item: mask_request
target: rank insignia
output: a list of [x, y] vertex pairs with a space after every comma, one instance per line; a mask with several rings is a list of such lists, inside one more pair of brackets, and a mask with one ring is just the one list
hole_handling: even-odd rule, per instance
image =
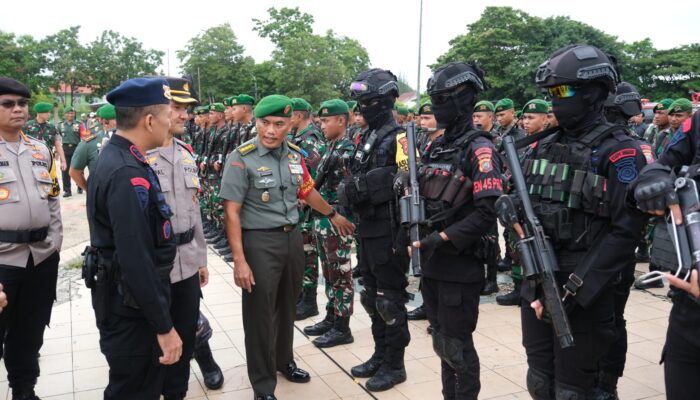
[[0, 200], [4, 200], [8, 199], [10, 195], [10, 191], [8, 188], [4, 187], [0, 187]]

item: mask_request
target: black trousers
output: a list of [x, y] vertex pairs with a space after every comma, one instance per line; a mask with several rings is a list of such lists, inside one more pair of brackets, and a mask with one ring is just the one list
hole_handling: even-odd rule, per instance
[[64, 153], [66, 161], [67, 167], [62, 173], [62, 179], [63, 189], [64, 193], [71, 193], [71, 179], [69, 173], [69, 169], [71, 164], [72, 156], [74, 153], [77, 146], [69, 144], [63, 144], [62, 146]]
[[8, 302], [7, 306], [0, 315], [0, 357], [4, 357], [5, 365], [8, 372], [8, 381], [11, 388], [20, 390], [33, 388], [40, 373], [38, 358], [39, 351], [42, 346], [45, 327], [49, 324], [52, 310], [52, 305], [56, 298], [57, 271], [60, 257], [58, 251], [48, 258], [35, 266], [31, 253], [25, 268], [4, 265], [0, 265], [0, 282], [3, 286]]
[[249, 230], [243, 232], [243, 246], [246, 259], [252, 271], [256, 283], [251, 292], [242, 291], [242, 311], [248, 374], [254, 391], [264, 394], [274, 394], [277, 381], [276, 372], [293, 361], [293, 334], [297, 299], [301, 290], [304, 270], [304, 258], [302, 234], [296, 229], [290, 232], [268, 232]]
[[462, 356], [466, 367], [464, 371], [458, 373], [452, 366], [441, 357], [441, 363], [443, 390], [443, 399], [476, 400], [480, 390], [480, 367], [479, 360], [473, 341], [472, 334], [476, 328], [478, 317], [480, 292], [482, 288], [482, 281], [467, 283], [443, 281], [422, 277], [422, 292], [429, 322], [433, 328], [434, 343], [439, 334], [451, 340], [455, 340], [461, 348]]
[[171, 285], [171, 316], [175, 330], [177, 331], [183, 343], [183, 350], [179, 362], [166, 367], [166, 374], [162, 392], [166, 394], [186, 394], [190, 375], [190, 361], [193, 354], [201, 294], [199, 274], [195, 274], [191, 277]]
[[600, 370], [613, 376], [619, 377], [623, 376], [624, 369], [626, 361], [626, 355], [628, 346], [627, 339], [626, 321], [624, 318], [624, 312], [630, 293], [631, 286], [634, 282], [634, 269], [636, 264], [633, 260], [626, 269], [622, 271], [619, 279], [614, 286], [614, 307], [616, 332], [614, 340], [600, 362]]
[[523, 344], [526, 351], [528, 367], [536, 369], [545, 374], [552, 380], [582, 389], [589, 390], [594, 388], [600, 361], [614, 340], [616, 335], [614, 301], [614, 291], [611, 287], [604, 290], [598, 299], [586, 309], [577, 306], [569, 315], [569, 320], [575, 343], [574, 347], [562, 350], [554, 333], [552, 325], [537, 319], [534, 311], [530, 306], [529, 302], [523, 300], [521, 304], [521, 318], [523, 338]]
[[[679, 299], [675, 299], [669, 322], [666, 340], [662, 356], [662, 361], [664, 368], [666, 395], [668, 400], [692, 400], [700, 398], [700, 394], [696, 382], [700, 374], [700, 327], [697, 315], [699, 308], [695, 305], [691, 305], [692, 300], [676, 301]], [[683, 323], [678, 323], [677, 318], [684, 318]], [[675, 296], [687, 296], [682, 293]], [[687, 319], [690, 314], [691, 319]]]

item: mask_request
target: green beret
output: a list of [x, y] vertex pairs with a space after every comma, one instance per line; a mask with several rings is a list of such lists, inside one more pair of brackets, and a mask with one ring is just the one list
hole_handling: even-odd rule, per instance
[[507, 98], [503, 98], [496, 103], [495, 108], [495, 112], [499, 112], [511, 109], [514, 109], [514, 103], [511, 99]]
[[520, 119], [522, 115], [522, 111], [521, 110], [517, 110], [515, 114], [517, 119]]
[[201, 111], [202, 114], [208, 114], [210, 111], [211, 106], [209, 105], [204, 105], [206, 106], [202, 106]]
[[677, 99], [670, 105], [669, 110], [669, 114], [683, 112], [688, 112], [692, 111], [693, 107], [691, 102], [687, 99], [683, 98], [678, 98], [680, 99]]
[[674, 101], [675, 100], [668, 98], [666, 98], [661, 100], [654, 106], [653, 111], [655, 112], [661, 110], [666, 110], [670, 109], [671, 105]]
[[548, 113], [553, 113], [553, 103], [550, 101], [547, 102], [548, 108]]
[[339, 99], [332, 99], [323, 102], [320, 106], [318, 114], [321, 117], [338, 115], [347, 114], [349, 113], [349, 108], [347, 104], [343, 100]]
[[[291, 117], [293, 109], [293, 100], [283, 95], [269, 95], [260, 100], [254, 111], [254, 116], [257, 118], [262, 118], [268, 116]], [[307, 111], [310, 110], [310, 104], [309, 107]]]
[[227, 107], [232, 105], [231, 101], [234, 97], [235, 96], [231, 96], [223, 99], [223, 104], [226, 108]]
[[548, 104], [545, 100], [539, 99], [534, 99], [527, 102], [523, 108], [522, 111], [523, 114], [528, 113], [534, 113], [547, 114], [550, 108]]
[[116, 118], [116, 113], [115, 106], [111, 105], [112, 104], [108, 104], [103, 106], [97, 111], [101, 114], [98, 115], [104, 119], [109, 120], [117, 119]]
[[418, 114], [421, 115], [432, 115], [433, 113], [432, 104], [431, 100], [425, 100], [420, 106], [418, 110]]
[[350, 100], [346, 102], [346, 103], [350, 111], [355, 112], [357, 109], [357, 101], [351, 100]]
[[399, 115], [403, 115], [404, 116], [408, 115], [409, 112], [407, 107], [402, 104], [397, 104], [396, 103], [395, 108]]
[[64, 109], [64, 114], [67, 113], [71, 112], [75, 112], [75, 109], [72, 107], [68, 107]]
[[410, 114], [414, 114], [416, 113], [415, 108], [416, 107], [409, 107], [408, 109], [408, 113]]
[[33, 110], [37, 113], [46, 113], [51, 111], [53, 107], [52, 104], [43, 102], [38, 102], [40, 103], [35, 104]]
[[225, 111], [225, 107], [224, 104], [220, 103], [212, 103], [210, 107], [210, 111], [220, 112], [224, 112]]
[[312, 111], [312, 106], [305, 100], [301, 98], [293, 98], [291, 99], [292, 105], [292, 111], [308, 111], [308, 112]]
[[494, 112], [495, 109], [494, 104], [486, 100], [482, 100], [482, 101], [477, 102], [475, 106], [473, 111], [476, 112]]
[[254, 103], [254, 99], [252, 96], [245, 94], [240, 94], [240, 95], [232, 97], [231, 100], [231, 105], [253, 105]]

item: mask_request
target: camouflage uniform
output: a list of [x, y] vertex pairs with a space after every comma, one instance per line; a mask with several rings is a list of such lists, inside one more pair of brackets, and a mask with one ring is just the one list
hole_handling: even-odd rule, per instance
[[200, 205], [203, 221], [207, 224], [211, 222], [208, 217], [210, 213], [210, 202], [209, 200], [210, 194], [208, 178], [208, 157], [210, 150], [210, 139], [214, 134], [215, 128], [204, 128], [200, 136], [201, 146], [201, 152], [197, 154], [199, 156], [197, 161], [199, 166], [201, 163], [205, 163], [205, 168], [199, 172], [201, 179]]
[[41, 124], [35, 119], [28, 122], [23, 129], [23, 131], [25, 134], [46, 144], [50, 151], [53, 153], [54, 149], [56, 136], [60, 134], [59, 133], [55, 126], [49, 122]]
[[[211, 149], [208, 161], [208, 171], [210, 210], [210, 218], [216, 229], [223, 229], [224, 218], [223, 209], [223, 202], [219, 196], [221, 182], [221, 178], [225, 161], [225, 155], [229, 141], [229, 135], [230, 127], [225, 124], [220, 128], [215, 130], [210, 141], [211, 145]], [[217, 172], [213, 167], [216, 162], [221, 162], [221, 170]]]
[[[323, 274], [325, 281], [325, 292], [328, 298], [326, 309], [333, 310], [334, 316], [345, 317], [352, 315], [353, 307], [354, 287], [351, 268], [350, 255], [354, 239], [352, 235], [340, 236], [327, 217], [319, 217], [314, 219], [313, 230], [317, 238], [317, 247], [321, 262]], [[322, 197], [330, 204], [337, 207], [337, 188], [344, 176], [343, 158], [352, 156], [355, 147], [350, 138], [344, 137], [331, 144], [331, 148], [325, 149], [320, 165], [324, 165], [324, 169], [328, 171], [323, 185], [319, 191]], [[335, 164], [325, 167], [325, 164], [333, 152], [337, 156]]]

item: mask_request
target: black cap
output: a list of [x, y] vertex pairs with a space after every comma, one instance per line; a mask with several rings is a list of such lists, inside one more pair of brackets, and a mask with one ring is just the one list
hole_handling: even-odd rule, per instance
[[13, 79], [6, 77], [0, 77], [0, 95], [9, 94], [19, 95], [23, 97], [30, 98], [31, 94], [29, 90], [26, 86], [19, 82]]
[[198, 100], [192, 96], [190, 85], [191, 87], [191, 83], [187, 79], [175, 77], [165, 77], [170, 89], [171, 96], [173, 101], [177, 103], [183, 103], [187, 104], [194, 103], [198, 103]]

